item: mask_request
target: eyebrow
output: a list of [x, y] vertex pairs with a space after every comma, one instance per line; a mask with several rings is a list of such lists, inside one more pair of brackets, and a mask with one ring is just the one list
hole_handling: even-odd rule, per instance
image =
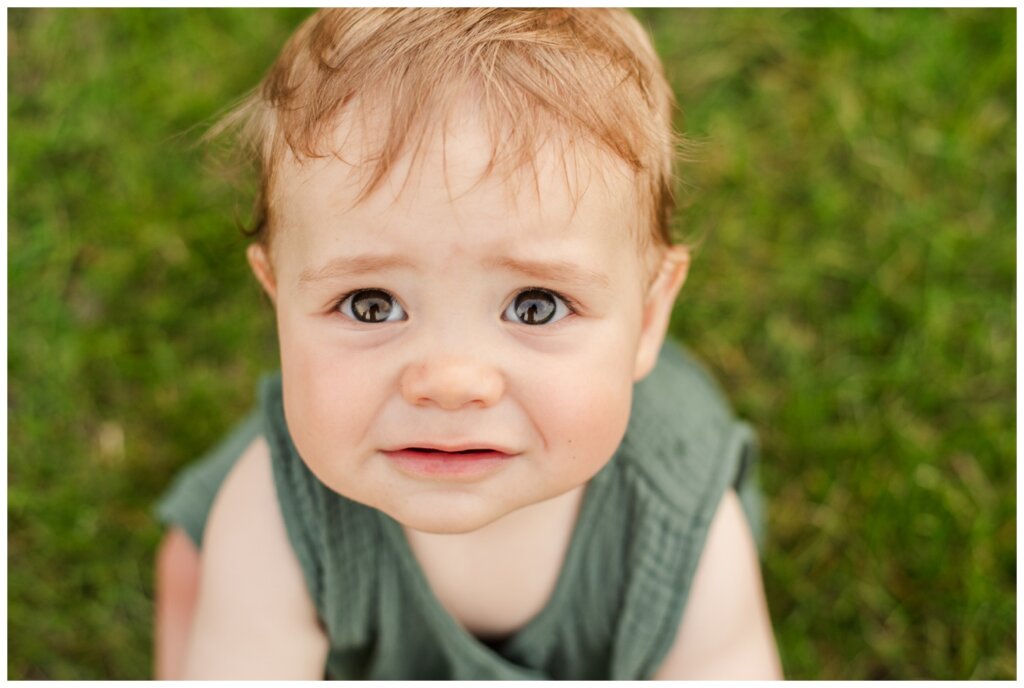
[[[569, 261], [543, 261], [518, 259], [504, 256], [484, 261], [488, 267], [510, 270], [540, 280], [547, 280], [578, 287], [595, 285], [607, 289], [610, 284], [609, 278], [603, 273], [581, 267]], [[363, 255], [348, 257], [337, 257], [316, 268], [307, 268], [299, 274], [300, 287], [316, 282], [346, 276], [357, 276], [374, 272], [399, 268], [411, 268], [415, 265], [406, 258], [395, 255]]]
[[410, 268], [415, 266], [411, 261], [403, 257], [395, 255], [362, 255], [349, 257], [337, 257], [330, 260], [318, 268], [306, 268], [299, 275], [300, 286], [328, 279], [346, 276], [355, 276], [380, 271], [399, 268]]
[[604, 273], [584, 268], [568, 261], [547, 261], [525, 260], [508, 257], [502, 257], [486, 261], [489, 266], [514, 271], [539, 280], [549, 280], [573, 286], [582, 287], [595, 285], [607, 289], [610, 285], [609, 278]]

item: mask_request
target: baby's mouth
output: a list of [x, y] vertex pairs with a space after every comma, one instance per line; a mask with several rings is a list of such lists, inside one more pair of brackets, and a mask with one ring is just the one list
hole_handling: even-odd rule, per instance
[[429, 454], [448, 454], [457, 455], [490, 452], [501, 453], [494, 450], [483, 448], [473, 448], [455, 451], [450, 451], [420, 447], [410, 447], [405, 450], [408, 451]]
[[465, 443], [453, 444], [419, 443], [387, 450], [381, 450], [381, 454], [403, 473], [415, 477], [433, 481], [437, 480], [474, 481], [478, 480], [502, 470], [521, 454], [513, 450], [470, 441]]
[[429, 446], [409, 446], [392, 450], [384, 450], [384, 454], [392, 458], [410, 460], [439, 461], [456, 461], [497, 460], [514, 457], [514, 453], [491, 447], [483, 446], [475, 446], [460, 448], [444, 448]]

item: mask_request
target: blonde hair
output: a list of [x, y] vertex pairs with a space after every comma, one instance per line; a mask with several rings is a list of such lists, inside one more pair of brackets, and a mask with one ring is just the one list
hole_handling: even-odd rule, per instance
[[371, 114], [385, 136], [359, 163], [368, 165], [363, 198], [379, 185], [402, 155], [419, 146], [433, 119], [471, 93], [490, 128], [494, 145], [488, 172], [500, 162], [529, 163], [554, 131], [593, 145], [622, 160], [634, 175], [641, 207], [641, 241], [644, 246], [670, 245], [670, 222], [674, 210], [673, 171], [677, 140], [672, 127], [674, 98], [646, 32], [628, 11], [616, 9], [524, 9], [344, 8], [317, 11], [293, 34], [257, 89], [211, 130], [212, 137], [232, 129], [259, 166], [261, 183], [251, 236], [269, 248], [272, 211], [269, 200], [276, 167], [288, 151], [298, 160], [334, 155], [346, 160], [348, 151], [325, 150], [343, 114]]

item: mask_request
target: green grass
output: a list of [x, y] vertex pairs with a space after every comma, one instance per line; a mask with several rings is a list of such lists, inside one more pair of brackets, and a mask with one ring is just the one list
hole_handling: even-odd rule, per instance
[[[1013, 678], [1016, 674], [1015, 371], [1015, 10], [643, 11], [682, 106], [681, 126], [698, 143], [694, 163], [684, 166], [680, 231], [700, 244], [690, 279], [676, 309], [673, 332], [699, 352], [718, 374], [738, 409], [760, 429], [770, 518], [764, 577], [786, 673], [793, 678]], [[305, 11], [9, 10], [8, 288], [8, 674], [10, 678], [143, 678], [151, 672], [152, 558], [160, 532], [148, 509], [179, 467], [202, 452], [247, 408], [258, 372], [275, 366], [273, 319], [246, 270], [236, 218], [246, 218], [250, 198], [211, 169], [195, 140], [217, 112], [254, 85]]]

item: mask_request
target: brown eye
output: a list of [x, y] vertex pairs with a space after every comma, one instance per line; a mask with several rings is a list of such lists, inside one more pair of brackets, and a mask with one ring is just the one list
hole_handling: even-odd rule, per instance
[[535, 289], [530, 289], [519, 293], [515, 298], [506, 312], [506, 318], [528, 325], [541, 325], [552, 321], [558, 312], [560, 305], [564, 311], [568, 310], [558, 297], [553, 293], [545, 290]]
[[375, 324], [406, 319], [404, 311], [392, 295], [383, 290], [375, 289], [366, 289], [354, 292], [343, 300], [337, 309], [344, 314], [359, 322]]

